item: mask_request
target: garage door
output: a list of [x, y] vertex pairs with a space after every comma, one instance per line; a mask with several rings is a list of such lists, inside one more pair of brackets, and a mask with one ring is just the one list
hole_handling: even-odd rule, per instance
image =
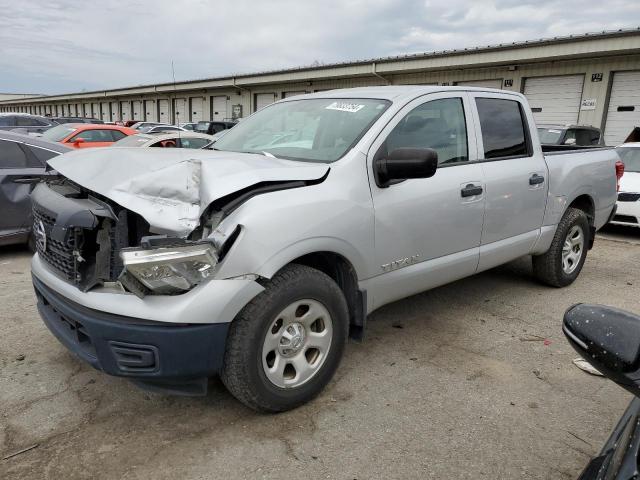
[[169, 123], [170, 119], [169, 110], [169, 101], [165, 99], [161, 100], [158, 100], [159, 122], [165, 123]]
[[121, 101], [120, 104], [121, 120], [124, 121], [131, 120], [130, 102], [128, 101]]
[[640, 71], [636, 72], [619, 72], [614, 74], [605, 127], [605, 144], [613, 146], [622, 143], [627, 137], [635, 126], [640, 126]]
[[100, 118], [100, 104], [98, 103], [92, 103], [91, 106], [92, 110], [92, 114], [91, 117], [94, 118]]
[[458, 82], [455, 84], [458, 86], [468, 86], [484, 88], [488, 88], [501, 89], [502, 87], [502, 79], [488, 79], [486, 80], [478, 80]]
[[568, 76], [559, 76], [526, 78], [524, 92], [532, 109], [534, 118], [537, 124], [560, 124], [560, 125], [577, 123], [582, 94], [584, 75], [572, 75]]
[[174, 101], [174, 124], [182, 122], [188, 122], [189, 117], [188, 113], [187, 100], [184, 98], [175, 98]]
[[102, 102], [101, 105], [101, 119], [105, 122], [111, 121], [110, 111], [110, 107], [108, 102]]
[[193, 97], [190, 99], [191, 109], [191, 115], [190, 122], [197, 122], [204, 119], [204, 115], [203, 98], [201, 97]]
[[212, 109], [211, 107], [212, 114], [210, 119], [220, 121], [227, 119], [227, 96], [213, 96], [211, 101]]
[[119, 119], [118, 108], [118, 102], [111, 102], [110, 105], [110, 111], [111, 117], [110, 121], [115, 121]]
[[299, 95], [303, 95], [307, 93], [304, 91], [290, 91], [288, 92], [284, 92], [283, 94], [283, 98], [287, 98]]
[[275, 93], [262, 93], [255, 95], [255, 106], [254, 111], [260, 110], [262, 108], [274, 102], [275, 100]]
[[144, 102], [145, 120], [152, 122], [157, 122], [158, 118], [156, 104], [155, 100], [145, 100]]
[[141, 121], [145, 120], [144, 119], [142, 107], [142, 101], [138, 100], [138, 101], [132, 101], [133, 116], [132, 120]]

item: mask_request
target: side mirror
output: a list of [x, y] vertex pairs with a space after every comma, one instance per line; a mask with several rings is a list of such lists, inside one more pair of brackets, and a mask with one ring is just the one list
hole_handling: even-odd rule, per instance
[[565, 145], [576, 145], [576, 143], [577, 143], [575, 138], [568, 138], [562, 143]]
[[578, 304], [568, 309], [564, 316], [563, 331], [573, 348], [587, 361], [607, 377], [620, 385], [635, 395], [640, 397], [640, 317], [625, 311], [600, 305]]
[[85, 139], [81, 138], [76, 138], [72, 143], [77, 146], [81, 144], [81, 143], [85, 143]]
[[394, 150], [387, 155], [379, 158], [375, 158], [373, 168], [377, 185], [384, 188], [389, 186], [394, 180], [400, 180], [432, 177], [436, 172], [438, 165], [438, 156], [436, 151], [432, 149], [408, 148], [399, 148]]

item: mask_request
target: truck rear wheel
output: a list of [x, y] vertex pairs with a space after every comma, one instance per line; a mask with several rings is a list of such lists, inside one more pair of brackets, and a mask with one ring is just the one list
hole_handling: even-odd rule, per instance
[[221, 376], [223, 383], [238, 400], [253, 409], [266, 412], [277, 412], [289, 410], [309, 401], [317, 395], [332, 378], [341, 359], [348, 334], [348, 311], [345, 298], [337, 284], [325, 274], [307, 266], [293, 264], [284, 268], [269, 281], [265, 290], [254, 299], [243, 309], [230, 326]]
[[543, 254], [533, 257], [533, 265], [534, 275], [542, 282], [553, 287], [563, 287], [572, 284], [578, 276], [586, 259], [590, 232], [588, 219], [584, 211], [569, 207], [560, 221], [549, 250]]

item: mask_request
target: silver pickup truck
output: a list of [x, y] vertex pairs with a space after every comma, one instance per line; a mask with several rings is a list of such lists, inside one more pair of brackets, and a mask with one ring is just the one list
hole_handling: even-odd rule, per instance
[[77, 356], [106, 373], [129, 378], [144, 387], [183, 394], [205, 394], [208, 378], [218, 373], [231, 393], [253, 409], [274, 412], [293, 408], [313, 398], [330, 381], [340, 362], [348, 336], [362, 337], [367, 316], [382, 305], [531, 254], [536, 278], [556, 288], [571, 284], [580, 272], [596, 231], [611, 217], [616, 201], [616, 152], [610, 149], [568, 150], [543, 154], [528, 104], [521, 94], [486, 89], [455, 87], [391, 86], [330, 91], [287, 99], [264, 108], [231, 129], [208, 151], [169, 149], [95, 149], [69, 153], [48, 161], [60, 176], [37, 186], [32, 196], [37, 250], [31, 266], [40, 315], [53, 334]]

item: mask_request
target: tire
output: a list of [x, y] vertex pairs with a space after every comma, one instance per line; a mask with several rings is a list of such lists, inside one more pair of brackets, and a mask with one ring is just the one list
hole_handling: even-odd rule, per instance
[[313, 399], [331, 380], [341, 360], [348, 335], [349, 320], [347, 303], [338, 285], [327, 275], [315, 269], [303, 265], [291, 264], [282, 269], [266, 285], [264, 291], [247, 304], [230, 325], [223, 364], [220, 376], [227, 389], [241, 402], [254, 410], [273, 413], [293, 409]]
[[[563, 287], [572, 284], [580, 273], [586, 259], [590, 236], [589, 221], [584, 211], [570, 207], [563, 216], [559, 224], [550, 247], [544, 254], [533, 257], [533, 271], [537, 279], [543, 283], [555, 287]], [[581, 236], [581, 245], [578, 241], [578, 232]], [[580, 245], [578, 253], [576, 245]], [[563, 258], [563, 250], [565, 253]]]

